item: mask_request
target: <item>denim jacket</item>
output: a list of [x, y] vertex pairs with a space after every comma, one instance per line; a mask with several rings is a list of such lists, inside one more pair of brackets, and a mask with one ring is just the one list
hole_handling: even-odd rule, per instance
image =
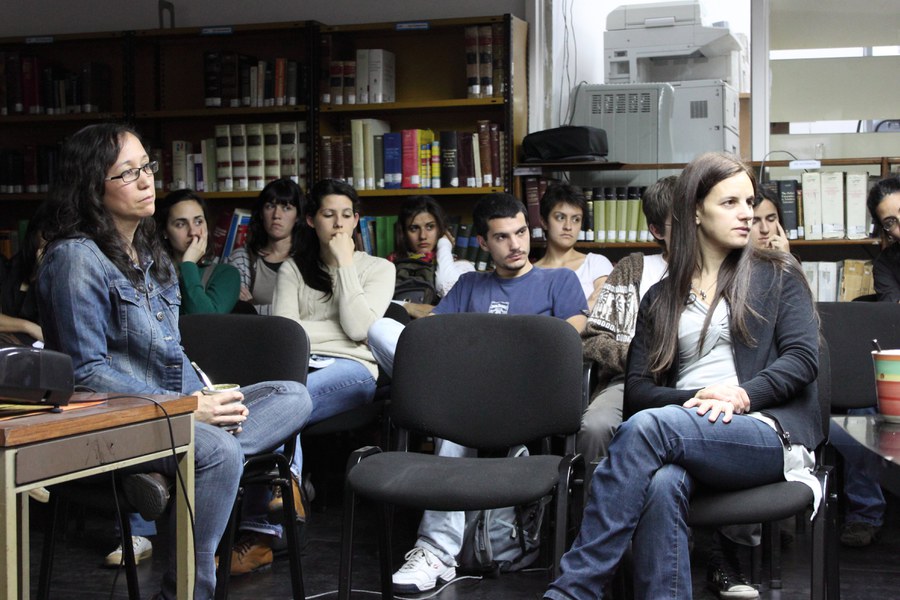
[[148, 264], [142, 270], [143, 283], [136, 286], [108, 259], [93, 241], [83, 238], [58, 241], [47, 250], [38, 273], [38, 292], [41, 321], [47, 347], [64, 352], [72, 357], [76, 385], [100, 392], [116, 392], [137, 394], [190, 393], [201, 389], [202, 385], [182, 349], [178, 324], [181, 297], [177, 278], [173, 272], [168, 282], [162, 283], [151, 277]]

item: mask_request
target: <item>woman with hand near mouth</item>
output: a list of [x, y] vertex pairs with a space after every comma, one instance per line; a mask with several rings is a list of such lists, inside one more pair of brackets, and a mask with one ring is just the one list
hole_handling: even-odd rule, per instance
[[[309, 336], [312, 354], [333, 358], [333, 362], [327, 366], [310, 370], [306, 383], [314, 406], [310, 424], [373, 401], [379, 369], [366, 343], [369, 326], [384, 315], [394, 293], [395, 270], [389, 261], [355, 250], [353, 235], [359, 221], [359, 199], [355, 189], [342, 181], [327, 179], [318, 182], [311, 189], [303, 211], [306, 226], [301, 227], [296, 254], [281, 267], [276, 283], [273, 314], [300, 322]], [[302, 448], [298, 439], [292, 469], [297, 482], [302, 471]]]
[[565, 184], [550, 184], [540, 202], [541, 223], [547, 240], [547, 247], [543, 257], [535, 262], [535, 266], [546, 268], [568, 268], [576, 272], [588, 302], [588, 306], [592, 307], [602, 286], [613, 267], [610, 261], [605, 257], [596, 253], [583, 254], [574, 248], [587, 213], [587, 205], [583, 194], [575, 187]]
[[305, 201], [305, 196], [297, 184], [288, 177], [269, 182], [261, 192], [252, 210], [246, 245], [232, 252], [226, 261], [239, 270], [241, 279], [239, 300], [251, 303], [258, 313], [264, 315], [271, 315], [277, 273], [284, 262], [293, 256], [299, 242], [299, 230], [303, 223], [300, 214]]
[[177, 270], [182, 297], [181, 314], [230, 313], [237, 302], [240, 289], [240, 275], [236, 268], [230, 265], [216, 263], [214, 248], [209, 239], [208, 212], [205, 201], [195, 192], [189, 189], [172, 191], [159, 203], [155, 216], [159, 235]]
[[757, 203], [754, 209], [754, 215], [752, 223], [751, 240], [755, 247], [765, 249], [771, 249], [790, 252], [789, 240], [783, 226], [784, 220], [780, 202], [766, 190], [760, 189], [757, 199]]

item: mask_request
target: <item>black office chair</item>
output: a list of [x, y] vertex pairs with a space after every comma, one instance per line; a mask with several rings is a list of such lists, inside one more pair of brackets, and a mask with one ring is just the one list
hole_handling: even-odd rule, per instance
[[[179, 324], [183, 346], [188, 357], [199, 364], [213, 381], [235, 383], [246, 385], [263, 381], [286, 380], [306, 383], [309, 357], [309, 341], [305, 330], [296, 322], [283, 317], [233, 314], [198, 314], [182, 316]], [[247, 485], [275, 485], [281, 489], [283, 500], [283, 520], [287, 541], [293, 596], [296, 600], [304, 598], [300, 552], [300, 541], [296, 529], [290, 463], [296, 436], [292, 436], [285, 443], [285, 453], [275, 451], [246, 457], [240, 490], [235, 501], [229, 525], [220, 544], [220, 558], [217, 573], [216, 600], [223, 600], [227, 598], [231, 564], [231, 552], [239, 519], [243, 487]]]
[[[380, 554], [382, 598], [393, 599], [389, 507], [395, 505], [416, 509], [464, 511], [518, 505], [552, 495], [555, 502], [552, 571], [555, 575], [564, 549], [569, 496], [575, 479], [583, 476], [583, 461], [574, 454], [574, 437], [580, 426], [582, 407], [582, 355], [580, 337], [566, 321], [546, 316], [516, 316], [481, 314], [451, 314], [412, 321], [401, 335], [395, 360], [389, 415], [398, 430], [398, 451], [385, 452], [370, 446], [356, 451], [348, 461], [338, 598], [348, 600], [351, 586], [352, 548], [356, 496], [368, 497], [381, 505]], [[408, 431], [417, 431], [481, 450], [500, 450], [558, 435], [566, 436], [565, 457], [544, 454], [513, 458], [449, 458], [407, 451]]]
[[[738, 491], [699, 490], [691, 499], [688, 525], [694, 527], [717, 527], [729, 525], [763, 523], [763, 543], [766, 547], [769, 559], [770, 586], [775, 589], [781, 588], [780, 563], [780, 540], [777, 527], [779, 521], [805, 511], [812, 505], [813, 493], [804, 483], [783, 481]], [[836, 529], [837, 518], [836, 499], [832, 490], [832, 468], [822, 463], [823, 444], [817, 450], [817, 465], [815, 474], [822, 488], [822, 501], [812, 523], [811, 562], [811, 581], [810, 598], [821, 600], [839, 598], [839, 577], [837, 556]], [[817, 384], [822, 430], [827, 441], [832, 393], [830, 361], [827, 342], [823, 340], [820, 345]]]

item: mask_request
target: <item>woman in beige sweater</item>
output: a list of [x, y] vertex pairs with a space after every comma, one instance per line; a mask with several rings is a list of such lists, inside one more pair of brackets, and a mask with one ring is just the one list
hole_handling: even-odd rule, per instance
[[[274, 298], [274, 314], [292, 319], [300, 323], [309, 335], [312, 354], [326, 358], [327, 366], [311, 369], [306, 383], [314, 405], [310, 424], [371, 401], [374, 396], [378, 371], [376, 363], [366, 344], [367, 331], [371, 324], [383, 316], [393, 295], [395, 283], [395, 268], [390, 262], [355, 250], [353, 234], [359, 220], [359, 199], [354, 187], [337, 180], [322, 180], [312, 188], [304, 213], [306, 225], [301, 231], [298, 251], [279, 270]], [[293, 467], [296, 475], [301, 471], [302, 453], [298, 442]]]

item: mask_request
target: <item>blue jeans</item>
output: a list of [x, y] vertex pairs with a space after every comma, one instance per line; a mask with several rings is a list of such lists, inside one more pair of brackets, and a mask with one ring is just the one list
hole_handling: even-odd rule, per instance
[[707, 417], [677, 405], [638, 412], [622, 424], [612, 440], [607, 457], [600, 462], [592, 477], [590, 498], [580, 531], [571, 549], [562, 557], [560, 577], [551, 584], [544, 597], [556, 600], [600, 598], [613, 576], [630, 541], [634, 547], [635, 596], [641, 598], [692, 598], [692, 589], [686, 518], [690, 498], [697, 483], [724, 489], [741, 489], [783, 480], [783, 446], [776, 432], [767, 424], [748, 416], [735, 416], [731, 423], [710, 423]]
[[[845, 522], [864, 522], [878, 527], [882, 526], [886, 503], [880, 484], [881, 459], [863, 447], [841, 428], [831, 422], [829, 433], [829, 441], [844, 459], [844, 491], [847, 501]], [[863, 415], [876, 414], [876, 407], [848, 409], [847, 415]]]
[[[312, 411], [307, 424], [313, 424], [361, 405], [371, 402], [375, 396], [376, 380], [364, 364], [356, 360], [344, 358], [335, 358], [335, 362], [329, 366], [311, 371], [307, 378], [307, 386], [312, 404]], [[298, 435], [291, 467], [293, 473], [299, 478], [302, 473], [303, 457], [302, 446]]]
[[[213, 599], [216, 585], [214, 555], [229, 518], [243, 468], [244, 456], [272, 450], [301, 429], [308, 419], [312, 409], [310, 397], [305, 387], [295, 381], [257, 383], [241, 389], [249, 414], [240, 433], [233, 435], [221, 428], [203, 423], [195, 423], [195, 495], [193, 508], [197, 567], [194, 597], [198, 600]], [[163, 578], [162, 597], [168, 600], [176, 597], [175, 573], [176, 569], [174, 545], [177, 535], [175, 519], [169, 518], [171, 545], [169, 567]], [[175, 477], [175, 459], [169, 458], [138, 466], [137, 471], [157, 471]], [[182, 528], [187, 528], [188, 524], [177, 524]]]

